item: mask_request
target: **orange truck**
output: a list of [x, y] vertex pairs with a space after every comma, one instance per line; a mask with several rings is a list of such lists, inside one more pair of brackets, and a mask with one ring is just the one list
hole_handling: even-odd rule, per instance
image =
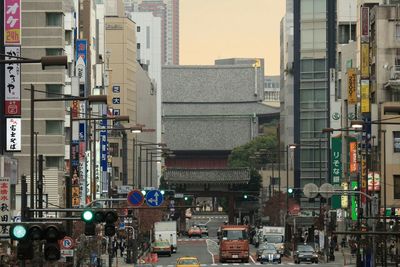
[[248, 230], [248, 226], [244, 225], [224, 225], [220, 227], [219, 236], [219, 259], [221, 263], [225, 263], [227, 261], [240, 261], [245, 263], [249, 262], [249, 247]]

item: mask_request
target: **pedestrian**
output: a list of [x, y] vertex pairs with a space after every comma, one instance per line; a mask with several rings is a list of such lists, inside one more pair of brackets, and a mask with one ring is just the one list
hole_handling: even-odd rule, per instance
[[111, 256], [116, 257], [117, 257], [118, 248], [118, 244], [119, 245], [117, 240], [115, 236], [112, 246], [113, 250], [113, 255]]
[[123, 239], [121, 239], [119, 249], [120, 247], [120, 256], [123, 257], [123, 253], [125, 248], [125, 240]]
[[396, 250], [395, 241], [393, 240], [390, 245], [390, 251], [391, 261], [393, 262], [395, 260]]

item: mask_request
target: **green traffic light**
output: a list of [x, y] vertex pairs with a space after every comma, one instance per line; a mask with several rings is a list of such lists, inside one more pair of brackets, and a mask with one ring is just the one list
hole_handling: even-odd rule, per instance
[[144, 190], [141, 191], [141, 192], [143, 195], [144, 197], [146, 195], [146, 191]]
[[165, 191], [163, 190], [161, 190], [161, 194], [164, 195], [165, 193]]
[[288, 188], [288, 193], [291, 194], [293, 193], [293, 189], [292, 188]]
[[87, 210], [83, 212], [81, 218], [82, 216], [82, 220], [84, 220], [86, 222], [90, 222], [94, 219], [94, 215], [92, 211], [88, 210]]
[[19, 240], [24, 238], [27, 234], [27, 230], [25, 226], [21, 225], [17, 225], [13, 227], [12, 231], [12, 235], [15, 239]]
[[184, 199], [186, 202], [188, 199], [188, 197], [185, 196]]
[[248, 197], [248, 195], [244, 195], [244, 199], [247, 199]]

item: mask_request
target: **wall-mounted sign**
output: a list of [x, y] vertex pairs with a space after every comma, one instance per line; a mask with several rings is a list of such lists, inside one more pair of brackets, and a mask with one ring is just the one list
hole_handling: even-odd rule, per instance
[[20, 45], [21, 43], [21, 0], [4, 0], [4, 45]]
[[369, 172], [368, 175], [368, 189], [371, 193], [371, 191], [375, 191], [376, 192], [381, 190], [380, 185], [380, 173], [378, 172]]
[[358, 171], [357, 160], [357, 142], [350, 142], [349, 145], [349, 152], [350, 160], [349, 162], [350, 166], [350, 173], [355, 173]]
[[348, 104], [356, 104], [357, 102], [357, 94], [356, 77], [357, 79], [356, 73], [356, 69], [352, 68], [350, 68], [347, 70], [348, 82]]
[[114, 85], [112, 88], [112, 92], [115, 93], [120, 93], [120, 86], [118, 85]]
[[[6, 223], [11, 221], [11, 216], [10, 195], [10, 182], [8, 177], [0, 177], [0, 215], [1, 221], [2, 223]], [[9, 237], [9, 226], [7, 225], [1, 225], [1, 229], [0, 236], [3, 237]]]
[[[21, 115], [21, 96], [20, 81], [21, 73], [20, 64], [5, 64], [5, 103], [4, 101], [5, 109], [4, 111], [6, 116], [8, 115], [13, 116]], [[21, 49], [18, 45], [14, 47], [5, 47], [5, 54], [10, 56], [8, 57], [5, 57], [6, 60], [16, 59], [12, 56], [17, 56], [17, 57], [21, 56]]]
[[365, 43], [361, 44], [361, 77], [364, 78], [368, 78], [369, 76], [369, 45], [368, 43]]
[[369, 40], [369, 29], [370, 25], [369, 20], [369, 8], [367, 7], [361, 7], [361, 12], [360, 10], [361, 16], [360, 14], [361, 20], [361, 42], [368, 42]]
[[120, 98], [121, 97], [113, 97], [112, 99], [112, 103], [115, 105], [119, 105], [121, 103]]
[[21, 151], [21, 118], [6, 118], [6, 151], [12, 151], [14, 152]]
[[370, 98], [369, 100], [370, 95], [369, 84], [369, 80], [361, 80], [361, 112], [364, 113], [369, 113], [370, 111]]

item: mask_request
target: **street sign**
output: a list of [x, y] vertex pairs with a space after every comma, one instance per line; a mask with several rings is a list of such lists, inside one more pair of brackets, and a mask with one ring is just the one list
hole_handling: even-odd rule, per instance
[[61, 249], [60, 252], [62, 257], [73, 257], [74, 253], [74, 250], [70, 249]]
[[119, 229], [123, 229], [121, 230], [125, 229], [125, 223], [123, 222], [121, 222], [119, 226]]
[[144, 201], [144, 197], [141, 191], [137, 189], [135, 189], [128, 193], [127, 200], [130, 205], [136, 206], [140, 206], [142, 205]]
[[71, 237], [67, 236], [65, 236], [61, 241], [61, 249], [72, 249], [74, 244], [73, 239]]
[[317, 197], [319, 189], [317, 185], [313, 183], [309, 183], [304, 186], [303, 191], [304, 195], [308, 198], [313, 198]]
[[118, 194], [127, 194], [134, 189], [133, 188], [133, 187], [129, 185], [120, 185], [117, 190]]
[[146, 193], [146, 201], [147, 205], [152, 207], [156, 207], [161, 205], [163, 201], [163, 196], [159, 190], [152, 190]]

